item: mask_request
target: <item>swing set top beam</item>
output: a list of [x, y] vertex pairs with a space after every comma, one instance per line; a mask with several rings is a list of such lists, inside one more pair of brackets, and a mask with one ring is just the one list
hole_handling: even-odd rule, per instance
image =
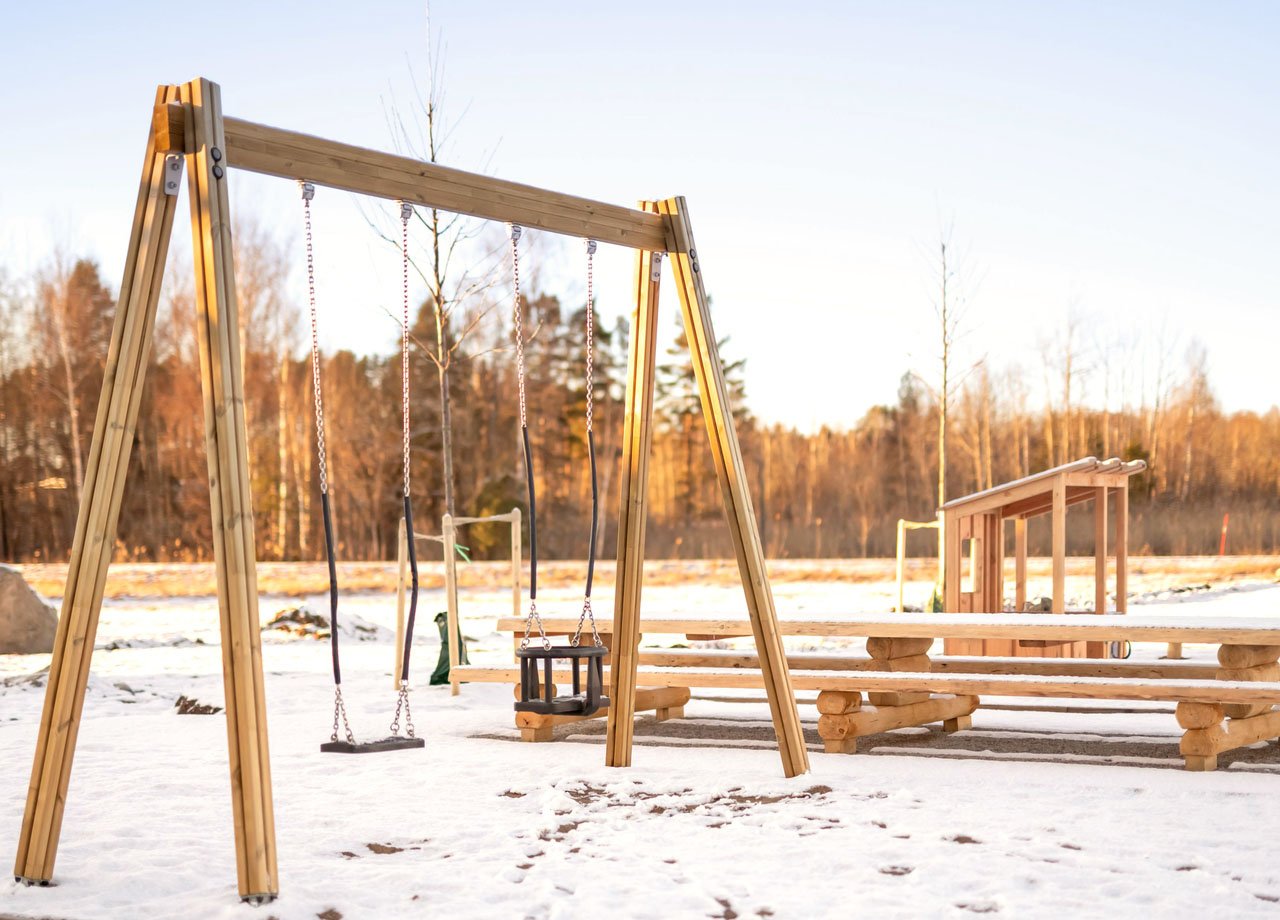
[[[670, 251], [667, 221], [662, 215], [547, 190], [461, 170], [225, 116], [224, 164], [230, 167], [413, 204], [647, 251]], [[187, 130], [187, 105], [177, 102], [157, 104], [153, 117], [158, 150], [174, 153], [193, 153], [191, 135]]]

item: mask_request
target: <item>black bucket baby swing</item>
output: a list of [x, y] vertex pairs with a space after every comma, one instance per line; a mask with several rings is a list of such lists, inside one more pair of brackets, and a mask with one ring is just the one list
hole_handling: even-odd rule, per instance
[[[520, 289], [519, 260], [520, 226], [511, 225], [511, 243], [514, 294], [513, 317], [521, 433], [528, 497], [530, 564], [529, 610], [520, 647], [516, 653], [520, 666], [520, 699], [514, 704], [515, 711], [555, 715], [589, 716], [610, 705], [603, 692], [603, 667], [608, 651], [598, 632], [591, 605], [598, 520], [598, 495], [595, 446], [593, 433], [594, 351], [593, 257], [597, 248], [594, 240], [585, 241], [587, 281], [586, 320], [585, 423], [591, 482], [591, 525], [583, 606], [576, 630], [568, 645], [553, 645], [546, 633], [537, 608], [537, 524], [535, 479], [526, 409], [523, 315], [524, 305]], [[570, 666], [572, 693], [556, 695], [554, 673], [557, 661]], [[582, 645], [582, 632], [589, 619], [592, 645]], [[540, 642], [533, 646], [530, 641], [535, 625]]]
[[[408, 544], [412, 589], [400, 670], [396, 707], [388, 737], [372, 741], [357, 741], [349, 723], [342, 692], [339, 638], [339, 592], [336, 568], [334, 532], [330, 495], [321, 380], [310, 203], [314, 195], [314, 185], [300, 181], [304, 209], [314, 401], [319, 482], [329, 581], [331, 655], [334, 684], [334, 711], [331, 738], [320, 746], [320, 751], [353, 754], [424, 748], [424, 740], [416, 736], [409, 705], [409, 670], [419, 585], [416, 556], [413, 539]], [[413, 213], [411, 205], [401, 201], [403, 310], [401, 344], [402, 376], [403, 511], [407, 533], [413, 533], [410, 487], [409, 365], [408, 222]]]

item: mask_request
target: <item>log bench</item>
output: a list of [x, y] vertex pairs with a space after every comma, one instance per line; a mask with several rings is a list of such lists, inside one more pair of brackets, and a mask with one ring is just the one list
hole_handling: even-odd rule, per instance
[[[1186, 618], [1104, 615], [1085, 618], [1037, 614], [924, 614], [865, 617], [784, 619], [777, 624], [782, 635], [867, 638], [867, 655], [794, 651], [787, 655], [794, 689], [818, 691], [819, 733], [827, 752], [855, 753], [859, 737], [902, 727], [941, 723], [945, 732], [967, 729], [982, 695], [1015, 697], [1174, 702], [1182, 736], [1179, 749], [1189, 770], [1215, 770], [1220, 753], [1280, 736], [1280, 681], [1280, 619]], [[680, 715], [690, 688], [763, 688], [754, 652], [713, 649], [641, 649], [638, 670], [638, 708], [654, 708], [663, 718]], [[929, 656], [935, 638], [945, 637], [1217, 644], [1218, 666], [1188, 661], [1137, 662], [1104, 660], [1011, 657]], [[691, 640], [733, 639], [751, 635], [749, 623], [735, 618], [648, 618], [641, 623], [643, 634], [683, 636]], [[515, 680], [516, 668], [462, 667], [463, 680]], [[577, 619], [544, 619], [548, 634], [571, 635]], [[527, 740], [548, 740], [551, 725], [520, 727]], [[506, 617], [498, 622], [499, 631], [521, 632], [524, 621]], [[682, 692], [680, 701], [658, 695], [663, 690]], [[602, 635], [610, 630], [608, 621], [600, 623]]]

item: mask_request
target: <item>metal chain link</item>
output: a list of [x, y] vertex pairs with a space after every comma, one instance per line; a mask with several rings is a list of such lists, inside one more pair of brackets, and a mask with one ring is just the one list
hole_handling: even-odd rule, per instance
[[[593, 257], [597, 250], [597, 242], [589, 239], [585, 241], [587, 261], [586, 268], [587, 279], [586, 302], [586, 366], [585, 375], [586, 397], [585, 421], [588, 437], [593, 432], [594, 379], [594, 302], [593, 279]], [[585, 619], [590, 618], [593, 641], [596, 646], [603, 645], [595, 620], [590, 596], [585, 596], [583, 607], [571, 644], [576, 647], [580, 644], [582, 630]]]
[[349, 724], [342, 693], [340, 686], [335, 686], [335, 704], [333, 728], [330, 741], [339, 741], [339, 722], [345, 734], [345, 740], [352, 745], [356, 743], [352, 730]]
[[315, 415], [320, 493], [328, 494], [327, 466], [327, 455], [321, 383], [320, 355], [318, 341], [318, 326], [316, 300], [312, 226], [310, 204], [316, 190], [312, 183], [300, 180], [299, 185], [304, 206], [305, 243], [311, 334], [311, 349], [313, 388], [313, 403]]
[[518, 225], [510, 224], [514, 298], [513, 302], [513, 320], [517, 367], [519, 402], [519, 418], [521, 429], [527, 427], [524, 351], [523, 326], [523, 308], [520, 284], [518, 243], [522, 234], [522, 228]]
[[[516, 356], [519, 403], [519, 418], [522, 431], [527, 430], [527, 420], [523, 323], [523, 303], [520, 285], [519, 264], [519, 242], [523, 229], [517, 224], [509, 224], [511, 239], [511, 248], [513, 279], [513, 321]], [[520, 648], [524, 649], [528, 647], [533, 625], [536, 623], [544, 649], [551, 649], [551, 643], [545, 631], [535, 600], [531, 598]]]
[[527, 649], [531, 635], [532, 625], [536, 622], [543, 647], [549, 650], [552, 644], [545, 631], [540, 615], [537, 610], [536, 601], [531, 599], [530, 602], [529, 613], [526, 619], [525, 629], [520, 648]]
[[570, 644], [576, 647], [580, 645], [581, 635], [585, 620], [589, 619], [592, 635], [593, 644], [598, 647], [605, 645], [600, 634], [599, 634], [592, 607], [592, 600], [588, 597], [584, 599], [583, 609], [574, 634]]
[[408, 229], [409, 220], [413, 213], [411, 204], [400, 200], [402, 231], [402, 278], [403, 310], [402, 333], [402, 421], [403, 443], [403, 492], [406, 497], [410, 495], [410, 401], [409, 378], [409, 325], [410, 317], [409, 284]]
[[586, 240], [587, 264], [586, 319], [586, 369], [585, 373], [586, 391], [586, 431], [590, 434], [593, 429], [594, 377], [594, 307], [593, 284], [593, 258], [598, 244], [593, 240]]
[[408, 739], [416, 736], [410, 708], [408, 682], [402, 680], [400, 686], [395, 713], [390, 729], [392, 735], [398, 736], [401, 728], [401, 714], [403, 710], [404, 725]]

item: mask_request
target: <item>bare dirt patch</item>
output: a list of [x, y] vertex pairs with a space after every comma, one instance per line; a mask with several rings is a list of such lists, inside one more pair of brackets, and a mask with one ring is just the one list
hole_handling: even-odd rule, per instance
[[175, 708], [178, 715], [212, 715], [222, 712], [222, 707], [199, 702], [198, 700], [181, 695], [175, 703]]

